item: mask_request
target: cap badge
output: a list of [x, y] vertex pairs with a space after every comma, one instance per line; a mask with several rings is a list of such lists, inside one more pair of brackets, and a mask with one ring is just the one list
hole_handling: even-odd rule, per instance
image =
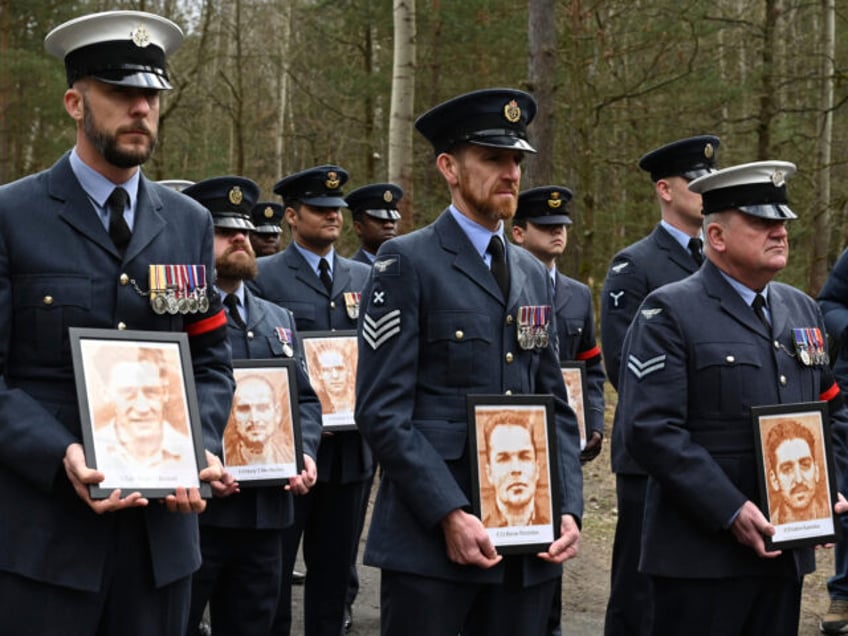
[[231, 188], [228, 194], [228, 199], [230, 203], [237, 206], [241, 204], [243, 199], [243, 193], [239, 186], [235, 186]]
[[338, 175], [335, 171], [331, 171], [327, 173], [327, 178], [325, 182], [325, 186], [329, 189], [337, 189], [340, 184], [340, 178], [339, 180]]
[[507, 120], [511, 123], [516, 123], [520, 120], [521, 116], [521, 110], [516, 100], [512, 100], [504, 106], [504, 115]]
[[392, 192], [390, 190], [386, 190], [383, 195], [383, 198], [384, 202], [388, 203], [392, 202], [393, 198]]
[[771, 176], [771, 180], [775, 187], [782, 187], [785, 183], [785, 171], [778, 169], [773, 172]]
[[274, 211], [272, 207], [268, 206], [264, 209], [264, 217], [267, 219], [272, 219], [274, 215]]
[[147, 47], [151, 42], [151, 36], [148, 30], [143, 25], [139, 25], [131, 32], [130, 37], [133, 43], [137, 46], [143, 48]]
[[715, 149], [711, 143], [707, 143], [705, 146], [704, 151], [704, 155], [706, 159], [712, 159], [715, 153]]
[[561, 206], [562, 202], [560, 198], [560, 192], [552, 192], [547, 202], [548, 207], [553, 209], [557, 209]]

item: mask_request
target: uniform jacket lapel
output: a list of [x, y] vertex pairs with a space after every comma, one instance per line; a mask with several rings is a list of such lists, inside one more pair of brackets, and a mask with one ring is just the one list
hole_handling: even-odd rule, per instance
[[723, 310], [730, 315], [737, 321], [752, 331], [769, 340], [771, 336], [760, 322], [753, 310], [723, 277], [718, 268], [707, 260], [701, 270], [706, 292], [718, 302]]
[[49, 171], [48, 182], [48, 188], [50, 196], [57, 201], [59, 207], [58, 216], [74, 228], [85, 238], [95, 243], [119, 258], [119, 253], [100, 220], [93, 205], [79, 183], [71, 168], [68, 153]]
[[679, 243], [659, 224], [653, 232], [653, 237], [658, 247], [667, 254], [668, 259], [687, 272], [692, 273], [698, 270], [698, 266], [690, 254], [681, 247]]
[[148, 180], [142, 175], [140, 179], [134, 224], [130, 242], [127, 247], [125, 260], [128, 261], [140, 254], [165, 228], [166, 222], [162, 215], [163, 209], [163, 203]]
[[557, 272], [555, 275], [557, 279], [555, 291], [555, 309], [558, 313], [567, 305], [573, 294], [572, 287], [566, 277]]
[[317, 292], [323, 295], [327, 296], [327, 291], [317, 274], [313, 271], [306, 260], [292, 243], [285, 251], [285, 260], [289, 268], [293, 270], [292, 274], [300, 281]]
[[[443, 249], [454, 256], [453, 265], [457, 269], [471, 281], [482, 288], [499, 301], [503, 303], [502, 294], [493, 276], [468, 238], [447, 210], [435, 221], [435, 229]], [[514, 276], [515, 267], [511, 267], [511, 296], [520, 289]], [[509, 260], [510, 267], [513, 261]]]

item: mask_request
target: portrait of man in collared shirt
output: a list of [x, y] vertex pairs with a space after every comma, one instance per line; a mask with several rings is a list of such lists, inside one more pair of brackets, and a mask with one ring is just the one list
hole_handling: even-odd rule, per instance
[[86, 373], [96, 464], [97, 469], [105, 474], [105, 479], [100, 485], [104, 488], [162, 488], [199, 485], [197, 464], [189, 424], [188, 410], [184, 392], [177, 387], [183, 387], [178, 347], [172, 343], [141, 343], [125, 341], [86, 341], [82, 350], [84, 366], [94, 373]]

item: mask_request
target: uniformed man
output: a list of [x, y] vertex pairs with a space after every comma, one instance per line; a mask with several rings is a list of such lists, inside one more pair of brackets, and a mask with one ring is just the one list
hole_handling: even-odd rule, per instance
[[398, 203], [404, 193], [401, 187], [391, 183], [376, 183], [360, 187], [347, 195], [345, 199], [347, 207], [352, 211], [353, 227], [360, 241], [360, 248], [353, 254], [352, 259], [370, 265], [375, 261], [377, 251], [382, 243], [397, 235], [397, 225], [401, 215], [397, 209]]
[[[776, 532], [762, 512], [768, 504], [760, 500], [751, 407], [826, 400], [834, 451], [842, 473], [848, 463], [848, 412], [825, 356], [823, 318], [815, 302], [800, 291], [771, 279], [788, 264], [788, 221], [797, 217], [787, 204], [785, 181], [796, 171], [793, 163], [766, 161], [731, 167], [697, 179], [688, 186], [703, 197], [707, 262], [696, 274], [649, 293], [633, 321], [623, 346], [619, 407], [630, 415], [623, 435], [627, 450], [649, 474], [639, 570], [649, 577], [654, 592], [650, 635], [765, 634], [795, 636], [798, 632], [803, 576], [815, 568], [814, 554], [811, 548], [767, 550], [765, 540]], [[843, 499], [836, 512], [848, 509]]]
[[[381, 628], [383, 634], [485, 634], [490, 635], [543, 634], [563, 561], [576, 555], [582, 506], [582, 486], [576, 418], [567, 401], [553, 337], [547, 337], [553, 296], [545, 269], [533, 255], [504, 241], [504, 223], [515, 215], [524, 153], [535, 151], [527, 140], [527, 128], [537, 109], [531, 95], [513, 89], [485, 89], [456, 97], [428, 111], [416, 121], [416, 127], [434, 147], [436, 165], [451, 191], [451, 205], [432, 225], [383, 243], [373, 266], [371, 280], [363, 296], [364, 310], [359, 332], [356, 421], [383, 468], [364, 556], [366, 563], [381, 568]], [[469, 455], [467, 401], [468, 394], [554, 394], [556, 437], [560, 455], [561, 499], [552, 503], [561, 535], [545, 551], [534, 555], [498, 555], [480, 518], [470, 513], [472, 465]]]
[[[290, 478], [287, 486], [240, 487], [229, 472], [225, 476], [226, 488], [220, 487], [200, 520], [202, 567], [193, 577], [189, 635], [199, 626], [207, 601], [210, 608], [211, 623], [216, 636], [266, 636], [271, 628], [283, 579], [282, 558], [282, 528], [292, 525], [294, 514], [291, 494], [302, 495], [314, 484], [317, 474], [315, 462], [321, 431], [321, 412], [317, 397], [306, 376], [302, 349], [291, 313], [252, 294], [242, 283], [257, 275], [256, 261], [248, 236], [253, 227], [250, 214], [260, 190], [252, 180], [231, 176], [206, 179], [187, 188], [183, 193], [199, 202], [210, 211], [214, 223], [217, 288], [228, 314], [228, 333], [234, 360], [292, 358], [297, 361], [295, 369], [304, 469], [300, 475]], [[236, 412], [250, 387], [241, 375], [233, 403]], [[225, 453], [226, 465], [235, 465], [235, 460]]]
[[[275, 185], [274, 191], [282, 197], [285, 208], [284, 217], [291, 230], [293, 240], [284, 251], [258, 260], [259, 275], [253, 284], [258, 295], [293, 311], [299, 332], [355, 329], [359, 313], [360, 295], [368, 277], [369, 267], [340, 256], [333, 247], [340, 235], [343, 219], [341, 209], [345, 205], [342, 188], [349, 178], [347, 172], [337, 165], [322, 165], [288, 176]], [[291, 573], [298, 542], [303, 534], [303, 554], [307, 572], [304, 592], [305, 632], [307, 636], [340, 636], [345, 620], [347, 582], [359, 537], [360, 512], [373, 472], [371, 454], [358, 431], [334, 431], [322, 438], [318, 460], [318, 483], [308, 495], [297, 500], [294, 526], [284, 532], [284, 568]], [[291, 600], [284, 585], [273, 634], [289, 634], [291, 622]]]
[[[840, 255], [819, 295], [818, 299], [833, 346], [834, 357], [833, 364], [834, 375], [843, 393], [848, 389], [848, 339], [845, 334], [848, 329], [848, 249]], [[837, 634], [848, 633], [848, 517], [842, 516], [840, 520], [843, 533], [842, 537], [837, 543], [834, 556], [835, 573], [828, 581], [827, 586], [830, 598], [830, 605], [825, 615], [821, 617], [820, 630], [826, 634]], [[844, 481], [848, 476], [843, 475], [840, 489], [844, 492], [848, 487]]]
[[255, 205], [251, 212], [251, 216], [254, 228], [250, 233], [250, 242], [257, 257], [273, 255], [280, 250], [282, 231], [281, 223], [283, 218], [284, 209], [281, 204], [272, 202], [260, 202]]
[[[590, 289], [585, 284], [561, 274], [556, 268], [556, 259], [566, 250], [568, 235], [567, 229], [572, 222], [568, 205], [573, 197], [572, 190], [559, 186], [543, 186], [522, 192], [518, 199], [518, 206], [512, 227], [512, 237], [515, 242], [528, 250], [545, 265], [554, 291], [554, 308], [557, 326], [559, 359], [561, 363], [584, 362], [586, 394], [578, 396], [585, 401], [582, 411], [584, 421], [581, 433], [581, 461], [585, 463], [597, 457], [601, 450], [604, 431], [604, 370], [600, 351], [595, 338], [594, 312]], [[561, 586], [555, 594], [549, 629], [551, 634], [561, 634], [560, 622], [562, 593]], [[573, 407], [577, 407], [568, 395]]]
[[[689, 182], [714, 170], [719, 139], [709, 134], [679, 140], [650, 151], [639, 160], [639, 167], [651, 175], [661, 214], [661, 220], [652, 233], [615, 254], [601, 292], [601, 339], [607, 376], [613, 387], [618, 388], [621, 359], [621, 348], [625, 333], [640, 304], [648, 293], [664, 284], [684, 278], [697, 271], [702, 261], [701, 244], [701, 197], [687, 188]], [[614, 416], [611, 445], [612, 468], [616, 475], [616, 484], [618, 515], [612, 557], [610, 591], [605, 620], [605, 636], [645, 634], [645, 619], [650, 602], [649, 581], [638, 573], [638, 563], [646, 477], [644, 471], [626, 453], [621, 435], [629, 417], [628, 411], [617, 408]]]
[[[68, 83], [63, 106], [76, 125], [76, 145], [50, 169], [0, 187], [0, 470], [0, 631], [10, 634], [69, 634], [183, 635], [189, 607], [191, 575], [200, 565], [196, 514], [206, 509], [198, 488], [178, 488], [162, 502], [149, 502], [137, 492], [114, 490], [107, 499], [92, 500], [88, 486], [102, 482], [105, 474], [85, 464], [69, 339], [69, 327], [185, 332], [189, 341], [208, 468], [200, 471], [199, 480], [214, 481], [224, 474], [217, 458], [234, 388], [224, 311], [214, 289], [213, 228], [207, 210], [182, 195], [147, 179], [139, 169], [152, 153], [157, 137], [161, 91], [170, 89], [165, 58], [182, 42], [182, 32], [174, 22], [145, 12], [119, 11], [86, 15], [62, 24], [45, 37], [46, 51], [64, 60]], [[195, 312], [187, 311], [188, 303], [164, 302], [177, 296], [194, 301]]]

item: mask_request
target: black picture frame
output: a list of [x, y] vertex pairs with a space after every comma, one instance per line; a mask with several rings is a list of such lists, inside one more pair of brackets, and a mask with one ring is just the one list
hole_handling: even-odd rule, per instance
[[560, 363], [561, 372], [566, 389], [569, 404], [575, 413], [578, 425], [580, 448], [581, 452], [585, 447], [588, 437], [586, 418], [586, 397], [588, 389], [585, 361], [569, 361]]
[[[203, 499], [211, 497], [211, 485], [199, 480], [198, 473], [207, 465], [188, 339], [186, 333], [82, 328], [70, 328], [69, 333], [86, 464], [104, 473], [106, 477], [100, 484], [88, 486], [92, 499], [104, 499], [119, 487], [125, 495], [136, 491], [146, 498], [161, 498], [174, 493], [177, 487], [197, 487]], [[160, 421], [161, 431], [144, 431], [147, 410], [154, 410], [153, 418]], [[145, 384], [152, 376], [151, 365], [158, 371], [159, 381]], [[135, 402], [122, 413], [121, 403]], [[160, 447], [151, 451], [144, 449], [154, 443]]]
[[[775, 536], [766, 538], [766, 548], [772, 550], [820, 545], [835, 542], [842, 533], [833, 509], [837, 497], [836, 478], [830, 434], [828, 407], [826, 402], [816, 401], [779, 405], [752, 407], [752, 411], [760, 497], [760, 509], [776, 530]], [[784, 493], [790, 491], [789, 501]]]
[[[297, 476], [304, 469], [296, 368], [297, 362], [289, 358], [234, 360], [233, 365], [236, 387], [231, 411], [223, 436], [223, 447], [222, 460], [227, 469], [243, 487], [255, 487], [287, 484], [290, 477]], [[243, 398], [258, 400], [267, 399], [267, 404], [273, 406], [277, 412], [270, 415], [274, 422], [272, 430], [258, 433], [265, 435], [264, 439], [253, 441], [264, 450], [259, 456], [245, 448], [248, 444], [241, 443], [240, 424], [245, 415], [249, 416], [254, 412], [244, 409]], [[266, 407], [259, 407], [260, 414]]]
[[[310, 383], [318, 396], [322, 409], [322, 422], [324, 430], [333, 431], [356, 430], [354, 416], [356, 375], [358, 356], [358, 346], [355, 330], [339, 330], [337, 331], [322, 331], [300, 332]], [[333, 383], [339, 384], [333, 389]], [[343, 373], [343, 378], [337, 377]]]
[[[502, 554], [533, 554], [546, 550], [560, 534], [558, 460], [553, 395], [468, 395], [467, 400], [472, 486], [472, 504], [474, 513], [481, 519], [496, 549]], [[505, 465], [511, 461], [535, 464], [532, 474], [527, 479], [503, 483], [504, 497], [499, 496], [500, 478], [507, 480], [518, 471]], [[529, 520], [521, 524], [512, 524], [504, 512], [510, 507], [514, 508], [528, 495], [532, 497], [524, 511], [530, 515]], [[501, 431], [499, 450], [488, 447], [495, 444], [493, 433], [502, 427], [510, 427], [513, 431]], [[491, 454], [493, 450], [503, 459], [501, 469], [492, 467]], [[524, 428], [527, 433], [515, 432], [515, 428]], [[522, 474], [526, 475], [529, 469], [525, 468]], [[530, 459], [529, 446], [533, 449]], [[532, 513], [527, 507], [532, 505]]]

